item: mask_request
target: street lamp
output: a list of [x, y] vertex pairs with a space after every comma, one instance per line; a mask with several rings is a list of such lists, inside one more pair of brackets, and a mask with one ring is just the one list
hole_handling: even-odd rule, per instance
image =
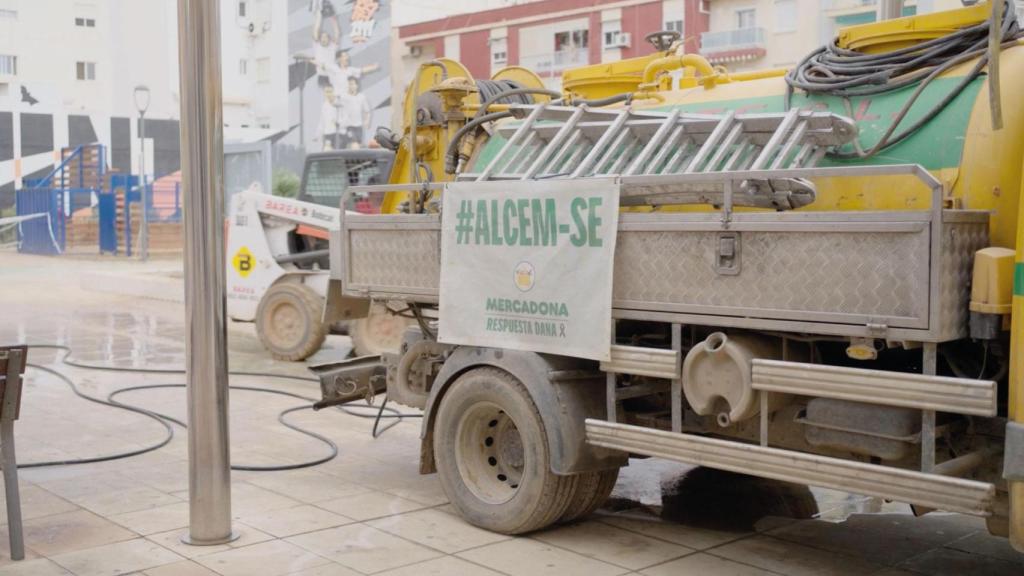
[[145, 262], [148, 257], [148, 208], [146, 182], [145, 157], [145, 129], [144, 116], [149, 106], [150, 100], [150, 89], [144, 85], [137, 85], [134, 90], [134, 101], [139, 114], [139, 125], [140, 159], [139, 164], [142, 213], [142, 223], [139, 236], [140, 252], [140, 259]]

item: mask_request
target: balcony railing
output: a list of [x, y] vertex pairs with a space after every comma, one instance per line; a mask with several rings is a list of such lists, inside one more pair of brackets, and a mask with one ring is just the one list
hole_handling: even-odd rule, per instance
[[589, 64], [589, 52], [587, 48], [578, 48], [535, 55], [521, 55], [519, 61], [519, 65], [529, 69], [541, 75], [545, 73], [552, 75], [557, 74], [566, 69]]
[[831, 5], [826, 8], [826, 12], [832, 13], [837, 12], [842, 12], [861, 9], [868, 7], [876, 7], [878, 3], [878, 0], [832, 0]]
[[764, 46], [764, 41], [765, 32], [763, 28], [755, 27], [701, 33], [701, 50], [702, 54], [716, 53], [749, 48], [760, 48]]

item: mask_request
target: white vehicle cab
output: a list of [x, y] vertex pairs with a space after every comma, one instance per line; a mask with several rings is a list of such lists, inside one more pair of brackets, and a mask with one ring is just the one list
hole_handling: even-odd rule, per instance
[[[231, 320], [254, 322], [261, 342], [276, 359], [302, 361], [320, 348], [328, 332], [351, 330], [357, 353], [378, 353], [390, 343], [378, 337], [392, 331], [380, 329], [375, 318], [365, 318], [350, 326], [345, 323], [328, 324], [323, 321], [328, 285], [328, 243], [330, 235], [340, 229], [340, 199], [348, 186], [375, 184], [385, 181], [390, 170], [393, 154], [385, 150], [364, 149], [335, 151], [308, 155], [297, 199], [249, 191], [232, 195], [227, 225], [227, 310]], [[348, 208], [353, 211], [374, 212], [369, 202], [353, 199]], [[404, 324], [393, 331], [400, 334], [405, 325], [398, 317], [385, 316], [383, 321]]]

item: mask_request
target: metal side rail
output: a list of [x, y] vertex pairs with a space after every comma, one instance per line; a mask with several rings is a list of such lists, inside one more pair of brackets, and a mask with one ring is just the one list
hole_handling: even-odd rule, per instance
[[669, 379], [677, 378], [679, 373], [679, 353], [672, 349], [662, 349], [620, 345], [611, 345], [610, 350], [611, 360], [599, 363], [601, 371]]
[[994, 381], [939, 376], [761, 359], [753, 361], [752, 387], [757, 390], [815, 397], [825, 397], [866, 403], [981, 416], [995, 416], [997, 411], [997, 389]]
[[586, 441], [592, 445], [685, 463], [790, 482], [834, 489], [944, 510], [980, 516], [991, 516], [996, 487], [990, 483], [888, 467], [683, 433], [677, 433], [592, 419], [586, 419]]

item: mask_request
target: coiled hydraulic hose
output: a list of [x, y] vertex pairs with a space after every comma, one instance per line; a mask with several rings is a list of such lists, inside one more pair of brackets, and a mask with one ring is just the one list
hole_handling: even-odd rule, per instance
[[[917, 85], [876, 144], [865, 150], [855, 140], [853, 152], [832, 151], [831, 156], [842, 158], [864, 158], [874, 155], [903, 141], [934, 118], [968, 85], [979, 76], [989, 59], [987, 50], [990, 21], [986, 21], [925, 42], [879, 54], [868, 54], [839, 47], [836, 40], [812, 52], [785, 76], [787, 84], [786, 107], [791, 108], [794, 89], [805, 93], [837, 96], [845, 99], [848, 113], [853, 112], [849, 98], [881, 94]], [[918, 120], [897, 133], [899, 127], [919, 97], [934, 79], [956, 66], [974, 58], [979, 60], [962, 79]], [[1008, 2], [1000, 27], [1003, 48], [1013, 46], [1022, 36], [1013, 6]]]

